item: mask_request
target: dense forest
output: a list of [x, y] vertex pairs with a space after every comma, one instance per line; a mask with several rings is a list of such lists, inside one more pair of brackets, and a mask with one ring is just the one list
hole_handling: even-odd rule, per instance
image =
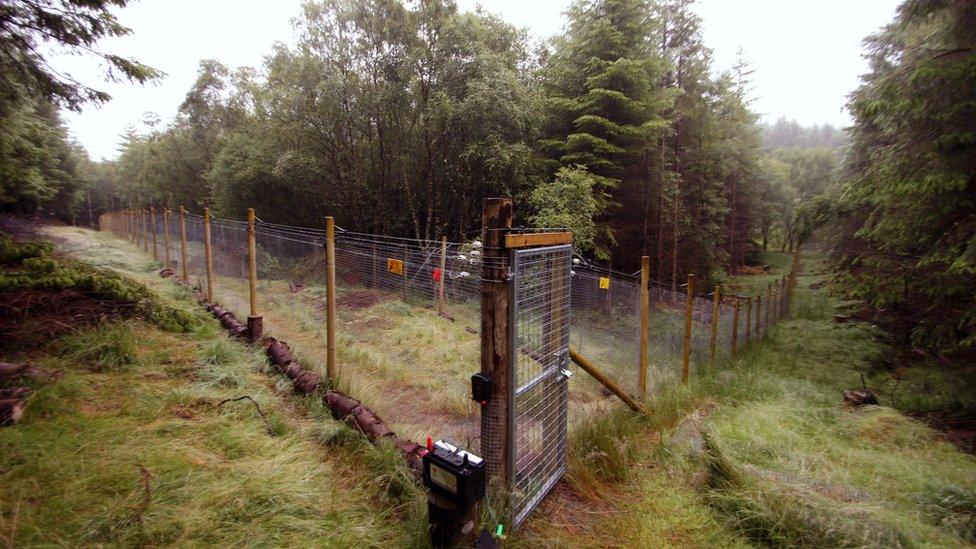
[[[519, 224], [571, 227], [580, 250], [616, 269], [633, 270], [642, 254], [651, 256], [652, 278], [676, 286], [689, 271], [714, 285], [744, 265], [762, 264], [762, 250], [790, 250], [815, 235], [817, 246], [831, 246], [839, 290], [904, 320], [900, 333], [908, 341], [946, 351], [971, 348], [976, 340], [976, 215], [974, 209], [976, 54], [976, 5], [965, 0], [906, 0], [891, 23], [864, 42], [872, 67], [849, 99], [855, 125], [847, 130], [825, 125], [806, 127], [784, 119], [763, 125], [751, 106], [750, 65], [744, 57], [729, 68], [715, 66], [691, 0], [578, 0], [566, 11], [564, 31], [541, 44], [488, 11], [461, 12], [452, 1], [332, 0], [308, 2], [294, 20], [295, 46], [276, 45], [261, 67], [231, 67], [206, 59], [173, 121], [150, 116], [126, 135], [117, 160], [95, 163], [67, 137], [57, 109], [108, 100], [102, 93], [49, 78], [35, 44], [48, 24], [62, 44], [90, 47], [101, 37], [126, 33], [108, 10], [126, 2], [62, 2], [88, 19], [17, 12], [18, 3], [4, 0], [0, 35], [3, 95], [0, 118], [0, 209], [90, 224], [100, 212], [126, 207], [212, 207], [217, 215], [238, 219], [252, 205], [264, 221], [318, 227], [329, 214], [344, 228], [420, 238], [471, 239], [480, 228], [480, 198], [499, 194], [515, 197]], [[158, 73], [132, 60], [106, 55], [117, 77], [146, 82]]]

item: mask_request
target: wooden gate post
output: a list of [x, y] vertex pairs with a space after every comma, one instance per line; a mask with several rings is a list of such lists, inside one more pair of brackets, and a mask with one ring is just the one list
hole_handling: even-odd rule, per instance
[[205, 258], [207, 285], [207, 293], [208, 301], [214, 300], [214, 279], [211, 237], [210, 214], [210, 209], [208, 207], [204, 209], [204, 234]]
[[255, 213], [253, 208], [248, 208], [247, 213], [247, 239], [248, 261], [249, 294], [250, 300], [250, 313], [247, 318], [248, 336], [249, 341], [253, 343], [261, 339], [263, 331], [263, 318], [258, 313], [257, 290], [256, 247]]
[[690, 366], [691, 352], [692, 322], [695, 278], [694, 274], [689, 274], [688, 279], [686, 300], [683, 351], [682, 376], [682, 383], [686, 384], [688, 382]]
[[649, 302], [650, 260], [649, 256], [642, 256], [641, 269], [640, 310], [640, 329], [639, 386], [640, 401], [642, 402], [646, 399], [647, 393], [647, 379], [649, 356], [649, 324], [650, 306]]
[[185, 210], [183, 206], [179, 206], [179, 223], [181, 247], [181, 277], [184, 283], [188, 281], [187, 246], [186, 239], [185, 214]]
[[335, 288], [336, 284], [335, 267], [335, 239], [334, 234], [335, 228], [333, 216], [327, 216], [326, 221], [326, 270], [327, 326], [327, 376], [330, 386], [335, 387], [337, 373], [335, 335], [336, 333], [336, 303]]
[[509, 399], [509, 308], [508, 257], [505, 247], [505, 235], [511, 227], [513, 210], [511, 198], [488, 198], [483, 201], [483, 229], [482, 233], [483, 251], [481, 290], [481, 373], [491, 378], [493, 392], [487, 404], [481, 407], [481, 452], [487, 464], [488, 486], [493, 501], [503, 506], [508, 492], [509, 467], [508, 426], [507, 422]]
[[713, 302], [711, 324], [711, 329], [709, 349], [709, 356], [710, 360], [714, 361], [716, 352], [718, 326], [721, 310], [721, 294], [720, 285], [716, 285], [713, 294]]
[[740, 299], [737, 295], [734, 299], [733, 310], [733, 321], [731, 331], [731, 345], [730, 354], [732, 359], [736, 358], [737, 350], [738, 328], [740, 309]]
[[150, 210], [151, 221], [152, 231], [152, 255], [154, 261], [158, 261], [157, 231], [156, 212], [155, 207], [151, 207]]

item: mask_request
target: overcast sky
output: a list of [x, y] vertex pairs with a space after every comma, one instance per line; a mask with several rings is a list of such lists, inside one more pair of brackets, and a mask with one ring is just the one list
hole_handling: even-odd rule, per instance
[[[121, 135], [130, 124], [141, 130], [140, 122], [148, 111], [159, 114], [165, 122], [172, 118], [195, 78], [199, 60], [213, 57], [230, 66], [260, 66], [275, 41], [294, 43], [290, 21], [298, 14], [302, 0], [139, 0], [120, 12], [120, 21], [134, 31], [131, 36], [102, 42], [103, 49], [135, 58], [168, 74], [162, 81], [144, 86], [100, 82], [98, 64], [81, 56], [55, 59], [56, 66], [113, 96], [113, 100], [100, 108], [88, 107], [81, 113], [64, 113], [69, 130], [94, 159], [116, 158]], [[768, 122], [784, 116], [805, 124], [828, 123], [843, 127], [851, 121], [844, 108], [846, 97], [867, 67], [862, 57], [862, 39], [892, 19], [898, 0], [700, 0], [696, 10], [703, 19], [705, 44], [713, 50], [716, 70], [729, 69], [740, 46], [754, 69], [754, 109]], [[458, 0], [462, 9], [472, 9], [478, 4], [517, 26], [526, 27], [534, 38], [542, 39], [560, 31], [564, 23], [562, 13], [570, 0]]]

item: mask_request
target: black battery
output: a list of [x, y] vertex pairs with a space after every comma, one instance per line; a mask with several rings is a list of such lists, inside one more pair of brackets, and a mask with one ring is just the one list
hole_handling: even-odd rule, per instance
[[450, 500], [460, 507], [466, 509], [484, 497], [485, 491], [485, 460], [444, 441], [436, 441], [432, 450], [423, 456], [423, 482], [433, 492]]

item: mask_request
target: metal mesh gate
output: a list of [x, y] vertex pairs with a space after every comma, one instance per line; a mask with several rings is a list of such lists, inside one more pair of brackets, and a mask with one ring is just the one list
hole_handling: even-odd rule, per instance
[[519, 525], [564, 473], [566, 466], [570, 300], [572, 249], [570, 245], [513, 250], [510, 265], [512, 277], [510, 288], [510, 336], [509, 401], [509, 475], [511, 520], [513, 527]]

